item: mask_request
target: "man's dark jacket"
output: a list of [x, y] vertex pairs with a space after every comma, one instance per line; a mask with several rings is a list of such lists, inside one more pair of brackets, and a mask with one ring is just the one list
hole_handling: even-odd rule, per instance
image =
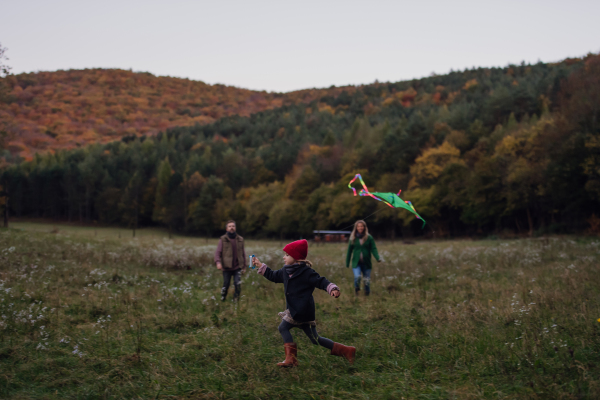
[[315, 320], [315, 305], [313, 295], [314, 288], [318, 288], [326, 291], [328, 286], [331, 282], [324, 277], [322, 277], [310, 267], [304, 264], [304, 266], [294, 272], [291, 278], [285, 271], [285, 267], [278, 270], [274, 271], [267, 267], [263, 276], [274, 283], [284, 283], [285, 295], [287, 306], [293, 319], [299, 322], [309, 322]]

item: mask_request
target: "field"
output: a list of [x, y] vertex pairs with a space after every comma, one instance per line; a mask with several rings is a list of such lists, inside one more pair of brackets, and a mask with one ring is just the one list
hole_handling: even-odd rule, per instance
[[[133, 230], [119, 227], [96, 227], [87, 225], [71, 224], [56, 224], [23, 220], [24, 221], [10, 222], [10, 227], [18, 230], [30, 232], [57, 233], [90, 239], [94, 238], [105, 239], [133, 239]], [[139, 239], [163, 239], [169, 237], [169, 232], [163, 228], [143, 228], [135, 230], [135, 236]], [[170, 236], [179, 237], [176, 233]]]
[[[319, 334], [358, 349], [354, 366], [314, 345], [298, 330], [292, 331], [298, 344], [300, 367], [283, 371], [274, 364], [284, 358], [277, 312], [284, 310], [283, 289], [251, 271], [244, 275], [241, 302], [232, 303], [232, 287], [227, 303], [217, 301], [222, 279], [212, 262], [216, 240], [177, 237], [169, 241], [164, 232], [131, 238], [131, 231], [86, 230], [21, 223], [0, 231], [0, 397], [16, 399], [116, 398], [277, 399], [427, 399], [600, 398], [600, 239], [567, 237], [518, 240], [419, 242], [413, 245], [385, 242], [378, 243], [384, 262], [374, 266], [371, 298], [353, 296], [351, 271], [344, 267], [345, 244], [311, 245], [309, 257], [317, 271], [342, 287], [342, 296], [335, 300], [322, 291], [315, 292]], [[280, 243], [248, 240], [247, 251], [261, 257], [269, 266], [280, 268]]]

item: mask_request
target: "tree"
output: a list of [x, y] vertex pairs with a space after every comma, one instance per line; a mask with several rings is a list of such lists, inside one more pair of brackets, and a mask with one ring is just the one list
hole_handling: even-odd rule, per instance
[[242, 204], [246, 211], [246, 217], [244, 224], [246, 232], [251, 233], [260, 233], [268, 223], [269, 215], [274, 206], [284, 198], [285, 190], [285, 186], [280, 182], [260, 185], [254, 188], [248, 188], [241, 191], [238, 195], [238, 199]]
[[0, 77], [4, 77], [10, 74], [11, 67], [6, 64], [5, 65], [5, 61], [8, 61], [9, 59], [6, 55], [7, 48], [3, 47], [1, 43], [0, 44]]
[[303, 201], [307, 199], [312, 191], [321, 183], [318, 175], [310, 165], [301, 168], [298, 174], [296, 172], [297, 178], [289, 177], [289, 182], [287, 182], [287, 186], [286, 197], [296, 200]]
[[2, 210], [4, 225], [5, 228], [8, 228], [9, 224], [8, 216], [9, 214], [9, 175], [6, 170], [6, 166], [2, 166], [0, 167], [3, 171], [0, 179], [2, 183], [0, 187], [0, 209]]
[[119, 204], [119, 209], [123, 216], [122, 219], [133, 232], [132, 233], [134, 238], [139, 224], [140, 204], [140, 200], [143, 183], [142, 180], [142, 175], [140, 171], [135, 171], [126, 188]]
[[90, 148], [86, 154], [84, 160], [78, 163], [79, 175], [85, 188], [84, 203], [85, 221], [90, 222], [92, 218], [92, 202], [95, 197], [95, 195], [97, 184], [104, 175], [101, 159], [101, 147], [97, 145]]
[[503, 215], [514, 215], [514, 211], [525, 210], [529, 229], [529, 235], [533, 236], [534, 224], [531, 210], [536, 209], [541, 197], [544, 193], [546, 177], [545, 172], [549, 161], [542, 145], [543, 141], [540, 137], [544, 131], [551, 128], [553, 124], [553, 120], [549, 118], [543, 118], [534, 125], [528, 124], [523, 124], [502, 139], [496, 147], [493, 157], [503, 176], [503, 195], [506, 200], [506, 209]]
[[188, 179], [184, 174], [184, 179], [182, 184], [184, 192], [183, 194], [184, 198], [184, 230], [186, 233], [189, 229], [188, 223], [189, 221], [189, 209], [190, 199], [196, 199], [200, 194], [202, 187], [206, 180], [198, 171], [194, 171]]
[[561, 118], [559, 122], [565, 131], [585, 134], [585, 149], [581, 149], [585, 155], [583, 163], [584, 172], [587, 178], [585, 189], [597, 198], [600, 198], [600, 56], [590, 56], [583, 68], [573, 73], [563, 85], [559, 99]]
[[182, 174], [173, 171], [168, 156], [160, 163], [157, 174], [157, 183], [154, 208], [153, 213], [153, 219], [165, 225], [169, 228], [170, 236], [175, 226], [186, 218], [183, 210], [184, 200], [184, 179]]
[[276, 203], [269, 213], [268, 220], [266, 227], [266, 231], [278, 234], [281, 240], [283, 240], [284, 235], [293, 235], [297, 237], [299, 233], [298, 224], [299, 224], [301, 204], [298, 202], [287, 199], [284, 199]]
[[[6, 78], [10, 73], [11, 67], [4, 63], [10, 59], [6, 55], [7, 48], [2, 47], [2, 45], [0, 42], [0, 104], [6, 101], [7, 97], [8, 90], [8, 86], [6, 84]], [[0, 150], [6, 149], [6, 141], [8, 134], [4, 121], [0, 120]], [[8, 223], [6, 220], [6, 226]]]
[[225, 188], [223, 180], [213, 175], [211, 175], [202, 186], [199, 197], [189, 205], [189, 216], [192, 227], [198, 231], [203, 232], [208, 236], [217, 229], [220, 228], [225, 221], [221, 221], [218, 215], [214, 213], [217, 203], [223, 199]]
[[449, 143], [445, 141], [441, 146], [425, 150], [422, 155], [417, 158], [410, 170], [412, 178], [409, 184], [409, 188], [423, 187], [427, 187], [435, 183], [437, 179], [447, 165], [460, 162], [460, 150]]
[[588, 149], [588, 154], [583, 163], [584, 171], [588, 178], [585, 186], [586, 190], [594, 195], [598, 199], [600, 199], [600, 135], [589, 135], [584, 146]]
[[167, 218], [168, 196], [169, 183], [172, 173], [171, 165], [167, 156], [159, 165], [157, 173], [157, 185], [155, 197], [155, 202], [153, 214], [153, 220], [164, 223]]

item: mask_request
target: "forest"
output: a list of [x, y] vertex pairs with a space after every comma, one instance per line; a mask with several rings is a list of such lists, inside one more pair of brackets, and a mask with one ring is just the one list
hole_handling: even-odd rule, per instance
[[153, 135], [172, 127], [211, 123], [222, 117], [234, 115], [248, 116], [256, 112], [298, 102], [309, 102], [329, 93], [336, 96], [344, 88], [310, 89], [286, 93], [271, 93], [248, 90], [224, 85], [210, 85], [203, 82], [169, 77], [158, 77], [148, 73], [138, 73], [126, 70], [87, 69], [49, 72], [27, 73], [0, 78], [0, 130], [5, 158], [31, 160], [36, 152], [52, 152], [58, 149], [72, 149], [94, 143], [107, 143], [130, 135]]
[[[475, 68], [408, 81], [309, 91], [306, 95], [263, 94], [264, 109], [211, 115], [213, 122], [192, 124], [175, 119], [157, 134], [131, 125], [119, 140], [33, 154], [28, 161], [5, 163], [1, 178], [9, 215], [136, 227], [157, 225], [191, 235], [217, 236], [228, 219], [237, 220], [239, 233], [256, 237], [307, 237], [315, 229], [340, 229], [374, 213], [367, 221], [379, 237], [448, 237], [503, 234], [528, 235], [574, 232], [600, 232], [600, 57], [595, 54], [555, 63], [510, 65], [504, 68]], [[427, 223], [425, 229], [409, 212], [391, 209], [369, 198], [353, 197], [347, 185], [355, 173], [361, 173], [371, 191], [402, 193], [402, 199], [411, 201]], [[273, 108], [268, 98], [293, 98]], [[160, 111], [162, 105], [156, 104], [149, 117]], [[134, 84], [128, 90], [144, 91]], [[18, 101], [5, 107], [17, 108]]]

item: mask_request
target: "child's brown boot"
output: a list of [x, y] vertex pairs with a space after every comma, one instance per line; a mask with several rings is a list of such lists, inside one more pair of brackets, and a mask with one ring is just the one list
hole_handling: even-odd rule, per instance
[[334, 343], [334, 345], [331, 351], [331, 355], [339, 356], [344, 357], [351, 363], [349, 364], [353, 364], [355, 359], [356, 348], [351, 346], [346, 346], [342, 344], [338, 343]]
[[297, 347], [296, 343], [285, 343], [284, 345], [286, 357], [284, 361], [277, 364], [278, 366], [283, 367], [294, 367], [298, 365], [297, 356]]

